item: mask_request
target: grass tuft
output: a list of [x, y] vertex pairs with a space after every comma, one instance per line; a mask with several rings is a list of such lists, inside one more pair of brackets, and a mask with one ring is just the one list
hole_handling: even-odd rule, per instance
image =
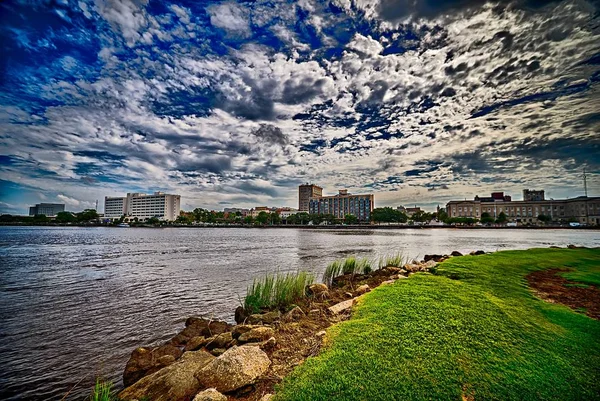
[[385, 255], [379, 258], [379, 269], [387, 267], [400, 267], [404, 266], [407, 262], [407, 258], [400, 252], [389, 255]]
[[109, 381], [105, 381], [97, 379], [91, 395], [90, 397], [90, 401], [117, 401], [117, 398], [113, 390], [113, 383]]
[[314, 275], [305, 271], [301, 271], [296, 273], [288, 273], [267, 274], [262, 279], [254, 280], [252, 285], [247, 290], [243, 305], [245, 310], [252, 313], [257, 313], [264, 309], [285, 308], [293, 304], [300, 299], [305, 296], [305, 287], [314, 283]]
[[331, 286], [334, 278], [341, 275], [354, 274], [368, 274], [373, 270], [372, 265], [370, 260], [366, 258], [357, 259], [354, 257], [350, 257], [343, 260], [337, 260], [329, 264], [326, 269], [323, 276], [323, 281], [326, 285]]

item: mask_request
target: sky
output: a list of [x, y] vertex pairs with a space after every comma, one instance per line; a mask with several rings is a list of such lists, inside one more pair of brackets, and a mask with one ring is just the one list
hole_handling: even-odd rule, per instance
[[182, 209], [269, 206], [297, 206], [297, 186], [308, 181], [322, 186], [328, 195], [344, 187], [352, 193], [375, 193], [375, 206], [419, 205], [431, 208], [448, 201], [503, 191], [520, 200], [523, 188], [542, 189], [554, 199], [583, 195], [583, 168], [588, 170], [588, 195], [600, 195], [600, 2], [583, 1], [503, 0], [493, 3], [474, 0], [313, 0], [245, 1], [69, 0], [33, 1], [3, 0], [0, 6], [0, 213], [26, 214], [30, 205], [42, 202], [61, 202], [72, 212], [95, 206], [96, 199], [102, 212], [104, 197], [159, 190], [182, 195]]

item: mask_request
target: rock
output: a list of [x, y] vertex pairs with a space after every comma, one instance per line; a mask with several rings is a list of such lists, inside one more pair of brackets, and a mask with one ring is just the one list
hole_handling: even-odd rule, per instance
[[354, 295], [350, 292], [346, 292], [345, 291], [344, 296], [348, 298], [352, 298], [353, 296]]
[[225, 322], [209, 320], [203, 318], [195, 317], [191, 317], [186, 320], [186, 328], [179, 335], [184, 335], [190, 338], [201, 335], [205, 337], [209, 337], [231, 331], [232, 326]]
[[235, 310], [234, 317], [236, 324], [240, 324], [246, 321], [245, 320], [249, 315], [243, 306], [238, 306]]
[[317, 337], [324, 337], [326, 335], [326, 331], [323, 330], [318, 332], [314, 335]]
[[438, 255], [432, 254], [434, 255], [425, 255], [424, 258], [424, 262], [431, 260], [438, 262], [441, 262], [445, 257], [442, 255]]
[[253, 329], [254, 328], [261, 327], [263, 326], [257, 325], [241, 324], [243, 325], [238, 325], [234, 327], [232, 331], [232, 335], [234, 339], [238, 339], [241, 335]]
[[268, 350], [272, 349], [276, 346], [277, 342], [275, 338], [276, 337], [270, 337], [269, 339], [261, 342], [250, 342], [240, 345], [243, 346], [255, 346], [261, 348], [259, 349]]
[[227, 401], [227, 397], [219, 392], [215, 389], [213, 388], [209, 388], [209, 389], [202, 391], [196, 395], [193, 401]]
[[158, 364], [162, 366], [167, 366], [171, 364], [176, 360], [174, 356], [170, 355], [165, 355], [157, 359]]
[[271, 327], [265, 326], [260, 326], [252, 329], [242, 334], [238, 337], [238, 341], [243, 342], [258, 342], [266, 340], [274, 335], [274, 331]]
[[226, 352], [228, 350], [225, 348], [215, 348], [210, 351], [211, 354], [218, 357], [219, 356]]
[[351, 309], [355, 302], [355, 298], [344, 301], [343, 301], [328, 308], [329, 311], [334, 314], [338, 314], [344, 311]]
[[328, 289], [327, 285], [320, 283], [316, 283], [309, 286], [307, 291], [309, 295], [316, 295], [320, 294], [324, 292], [328, 292], [329, 289]]
[[420, 270], [420, 264], [416, 264], [412, 263], [414, 264], [408, 264], [404, 265], [404, 269], [409, 272], [416, 272]]
[[208, 349], [221, 348], [226, 348], [228, 344], [232, 342], [233, 338], [231, 332], [227, 332], [209, 338], [204, 346]]
[[459, 256], [463, 256], [463, 254], [457, 251], [453, 251], [451, 254], [451, 256], [455, 257]]
[[131, 386], [128, 387], [119, 394], [119, 399], [124, 401], [145, 398], [154, 401], [182, 401], [192, 399], [201, 387], [194, 373], [198, 371], [217, 358], [207, 352], [203, 351], [188, 352], [184, 353], [180, 359], [174, 363], [168, 366], [163, 368], [152, 374], [144, 377]]
[[272, 394], [265, 394], [264, 396], [263, 394], [263, 398], [262, 396], [259, 401], [271, 401], [273, 399], [274, 395]]
[[356, 289], [356, 293], [359, 295], [361, 295], [365, 293], [370, 291], [371, 289], [368, 284], [363, 284]]
[[193, 351], [198, 349], [204, 346], [209, 340], [208, 340], [203, 336], [197, 336], [192, 338], [187, 342], [185, 347], [185, 351]]
[[424, 266], [428, 269], [435, 267], [437, 264], [438, 263], [432, 260], [430, 260], [426, 262], [425, 261]]
[[481, 250], [477, 250], [479, 251], [476, 251], [472, 254], [476, 256], [478, 255], [482, 255], [486, 253], [485, 252]]
[[123, 375], [123, 381], [125, 386], [130, 386], [145, 376], [155, 372], [164, 366], [158, 361], [161, 357], [169, 355], [173, 357], [175, 361], [182, 355], [183, 351], [179, 348], [171, 344], [167, 344], [153, 349], [143, 348], [138, 348], [133, 351], [130, 358], [127, 363]]
[[300, 319], [305, 316], [305, 315], [304, 311], [298, 306], [296, 306], [293, 308], [283, 316], [282, 321], [287, 322], [296, 321]]
[[574, 244], [570, 244], [566, 247], [569, 249], [577, 249], [577, 246], [573, 245]]
[[257, 347], [244, 346], [240, 347], [233, 347], [219, 357], [215, 359], [196, 372], [195, 376], [201, 385], [208, 388], [214, 388], [223, 393], [234, 391], [248, 385], [255, 383], [256, 380], [267, 371], [271, 363], [266, 353]]
[[560, 247], [558, 246], [553, 246], [555, 245], [551, 246], [548, 248], [556, 249], [560, 249]]
[[251, 324], [271, 324], [281, 318], [281, 314], [279, 310], [277, 310], [261, 314], [252, 314], [246, 319], [246, 323]]
[[389, 280], [382, 282], [381, 285], [386, 285], [395, 283], [395, 280]]

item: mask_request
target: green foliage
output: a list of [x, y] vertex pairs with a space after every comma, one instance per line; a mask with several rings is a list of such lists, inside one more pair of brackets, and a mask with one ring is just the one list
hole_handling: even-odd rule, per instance
[[254, 223], [254, 219], [251, 215], [247, 215], [243, 220], [244, 224], [252, 225]]
[[388, 207], [382, 208], [375, 208], [371, 214], [373, 222], [385, 222], [404, 223], [408, 221], [406, 214], [396, 209]]
[[483, 212], [481, 215], [481, 223], [486, 224], [492, 223], [496, 220], [487, 212]]
[[406, 258], [401, 252], [395, 254], [382, 256], [379, 260], [379, 268], [392, 267], [400, 267], [404, 266], [407, 262], [406, 263]]
[[260, 211], [255, 220], [260, 224], [265, 225], [270, 219], [269, 213], [268, 213], [264, 211]]
[[357, 259], [354, 257], [350, 257], [343, 260], [336, 260], [328, 265], [323, 275], [322, 281], [329, 286], [331, 286], [334, 278], [341, 275], [352, 274], [369, 274], [372, 270], [372, 266], [370, 261], [366, 258]]
[[506, 214], [504, 212], [500, 212], [496, 220], [496, 223], [502, 224], [507, 222], [508, 219]]
[[85, 209], [85, 210], [81, 212], [76, 214], [76, 217], [78, 222], [85, 222], [94, 221], [98, 219], [99, 217], [97, 211], [94, 209]]
[[156, 217], [150, 217], [152, 218], [148, 218], [146, 221], [147, 224], [157, 225], [160, 224], [160, 220]]
[[600, 386], [600, 322], [561, 305], [546, 302], [535, 297], [526, 284], [525, 276], [532, 271], [560, 267], [566, 267], [600, 281], [600, 249], [533, 249], [524, 251], [505, 251], [487, 255], [455, 257], [440, 263], [435, 274], [415, 274], [392, 285], [380, 287], [365, 295], [354, 311], [352, 319], [333, 326], [327, 331], [328, 347], [317, 357], [308, 359], [285, 378], [277, 393], [276, 400], [285, 401], [434, 400], [556, 400], [569, 401], [598, 399]]
[[344, 222], [347, 224], [355, 224], [358, 222], [358, 218], [355, 215], [349, 214], [344, 217]]
[[264, 309], [271, 309], [276, 308], [283, 309], [305, 296], [305, 287], [314, 283], [314, 276], [310, 273], [303, 271], [295, 273], [277, 273], [276, 275], [268, 274], [260, 280], [255, 279], [251, 287], [247, 288], [247, 293], [244, 299], [244, 309], [252, 313], [257, 313]]
[[552, 221], [552, 217], [547, 215], [546, 215], [541, 214], [537, 216], [537, 220], [538, 220], [544, 223], [547, 223]]
[[72, 213], [70, 212], [65, 211], [61, 212], [58, 212], [54, 220], [58, 223], [73, 223], [77, 221], [77, 220], [76, 216]]
[[478, 222], [478, 220], [474, 218], [466, 217], [452, 217], [454, 218], [449, 218], [447, 221], [448, 224], [467, 225], [472, 225]]
[[118, 400], [113, 389], [113, 383], [109, 381], [103, 381], [98, 378], [90, 396], [90, 401], [118, 401]]

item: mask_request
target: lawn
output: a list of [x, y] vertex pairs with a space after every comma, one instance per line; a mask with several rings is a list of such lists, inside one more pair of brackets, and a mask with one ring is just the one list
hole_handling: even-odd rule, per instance
[[277, 400], [585, 400], [600, 399], [600, 322], [560, 305], [548, 303], [536, 298], [527, 286], [526, 275], [535, 270], [566, 267], [575, 271], [564, 275], [592, 285], [600, 281], [600, 249], [536, 249], [524, 251], [505, 251], [487, 255], [456, 257], [441, 263], [434, 274], [416, 274], [390, 285], [380, 287], [364, 296], [356, 308], [352, 319], [330, 328], [327, 334], [327, 346], [318, 357], [308, 359], [284, 380], [277, 393]]

